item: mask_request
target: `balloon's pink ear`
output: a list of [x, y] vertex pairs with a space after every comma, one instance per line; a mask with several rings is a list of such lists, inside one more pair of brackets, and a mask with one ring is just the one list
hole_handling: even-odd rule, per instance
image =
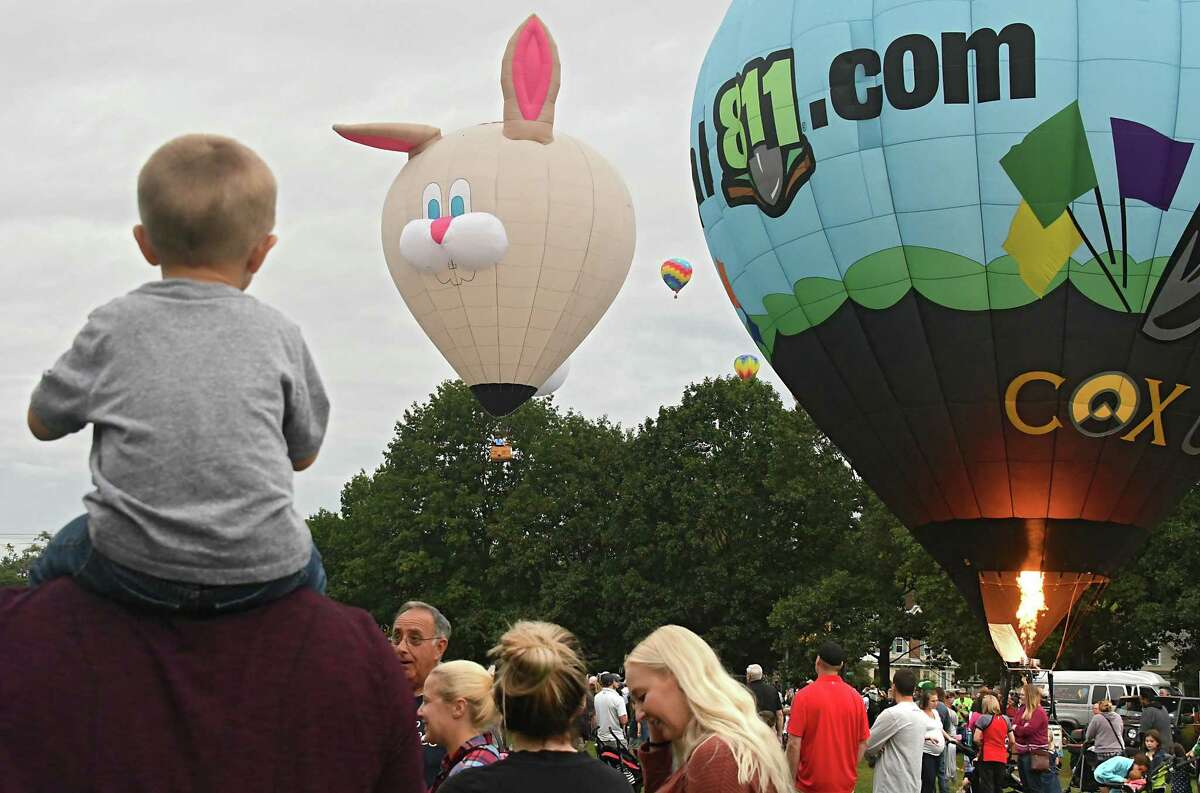
[[554, 108], [560, 84], [560, 67], [556, 43], [537, 15], [532, 15], [518, 27], [509, 41], [502, 64], [501, 82], [504, 98], [504, 135], [511, 139], [550, 143], [553, 139]]
[[412, 158], [441, 137], [439, 128], [425, 125], [401, 123], [369, 123], [350, 125], [334, 125], [335, 132], [350, 141], [376, 148], [407, 153]]

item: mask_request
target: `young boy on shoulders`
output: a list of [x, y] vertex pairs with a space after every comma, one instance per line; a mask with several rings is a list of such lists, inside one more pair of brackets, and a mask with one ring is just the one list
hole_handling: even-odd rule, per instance
[[57, 532], [31, 570], [30, 584], [70, 575], [88, 589], [125, 603], [159, 610], [210, 613], [250, 608], [303, 586], [324, 592], [325, 573], [305, 522], [293, 506], [293, 475], [314, 463], [325, 433], [329, 407], [322, 382], [297, 325], [245, 292], [274, 244], [276, 184], [270, 169], [252, 150], [233, 140], [213, 135], [186, 135], [166, 143], [151, 156], [139, 174], [137, 191], [140, 220], [133, 233], [144, 258], [163, 276], [94, 310], [68, 350], [41, 379], [32, 396], [27, 424], [38, 440], [51, 441], [93, 425], [90, 468], [95, 489], [84, 497], [86, 513]]

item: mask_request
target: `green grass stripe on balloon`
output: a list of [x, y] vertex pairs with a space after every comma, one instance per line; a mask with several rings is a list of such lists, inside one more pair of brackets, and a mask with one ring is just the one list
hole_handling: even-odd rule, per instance
[[[1074, 260], [1069, 263], [1069, 278], [1076, 288], [1090, 300], [1114, 311], [1124, 312], [1125, 309], [1104, 272], [1093, 258], [1081, 263]], [[1140, 312], [1151, 295], [1166, 263], [1166, 258], [1159, 260], [1149, 260], [1145, 262], [1128, 261], [1128, 287], [1121, 289], [1134, 312]], [[1106, 262], [1108, 268], [1115, 278], [1118, 284], [1122, 284], [1121, 259], [1118, 252], [1116, 266]], [[1161, 262], [1155, 272], [1155, 261]]]
[[898, 247], [875, 253], [856, 262], [845, 274], [844, 281], [849, 295], [857, 304], [874, 309], [883, 309], [895, 304], [907, 293], [912, 284], [905, 249]]
[[[1018, 262], [1010, 256], [1006, 255], [992, 261], [986, 268], [990, 309], [997, 310], [1016, 308], [1027, 305], [1039, 299], [1038, 295], [1028, 287], [1020, 275]], [[1068, 268], [1064, 266], [1048, 286], [1046, 294], [1050, 294], [1057, 289], [1068, 279]]]
[[[766, 314], [749, 315], [760, 331], [762, 352], [771, 356], [777, 334], [796, 335], [828, 319], [848, 299], [865, 308], [880, 310], [893, 306], [913, 288], [928, 300], [944, 307], [966, 311], [1001, 310], [1021, 307], [1040, 299], [1022, 280], [1017, 262], [1006, 254], [985, 266], [965, 256], [937, 249], [918, 246], [901, 246], [873, 253], [852, 264], [841, 281], [822, 277], [803, 278], [795, 283], [793, 294], [767, 294], [762, 301]], [[1046, 295], [1060, 288], [1068, 279], [1082, 295], [1105, 308], [1124, 313], [1124, 307], [1096, 260], [1081, 262], [1071, 259], [1048, 286]], [[1128, 260], [1128, 286], [1121, 289], [1134, 312], [1143, 312], [1166, 265], [1166, 256], [1140, 262]], [[1117, 265], [1107, 265], [1118, 283], [1122, 283], [1121, 254], [1116, 253]]]
[[939, 305], [974, 311], [989, 309], [988, 285], [985, 268], [977, 262], [964, 256], [936, 249], [910, 246], [904, 248], [914, 288], [926, 298]]

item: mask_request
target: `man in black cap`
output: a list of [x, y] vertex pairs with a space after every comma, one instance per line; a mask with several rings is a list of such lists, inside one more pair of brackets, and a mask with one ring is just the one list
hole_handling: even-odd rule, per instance
[[845, 661], [845, 652], [834, 641], [826, 641], [819, 649], [815, 663], [817, 677], [814, 682], [800, 690], [793, 701], [788, 729], [789, 738], [787, 752], [789, 763], [793, 769], [796, 788], [803, 793], [853, 793], [857, 780], [857, 766], [863, 755], [869, 734], [866, 712], [861, 696], [839, 676]]
[[625, 702], [619, 690], [621, 683], [619, 675], [611, 673], [602, 673], [599, 680], [601, 690], [595, 697], [595, 703], [598, 743], [618, 744], [629, 749], [626, 739], [625, 730], [628, 720]]

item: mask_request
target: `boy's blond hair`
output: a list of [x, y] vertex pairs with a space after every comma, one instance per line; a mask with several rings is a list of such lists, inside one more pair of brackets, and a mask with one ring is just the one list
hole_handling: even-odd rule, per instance
[[275, 226], [276, 182], [270, 169], [255, 152], [233, 139], [209, 134], [188, 134], [169, 141], [152, 154], [139, 173], [137, 194], [140, 218], [148, 238], [163, 265], [206, 265], [232, 263], [242, 260]]

